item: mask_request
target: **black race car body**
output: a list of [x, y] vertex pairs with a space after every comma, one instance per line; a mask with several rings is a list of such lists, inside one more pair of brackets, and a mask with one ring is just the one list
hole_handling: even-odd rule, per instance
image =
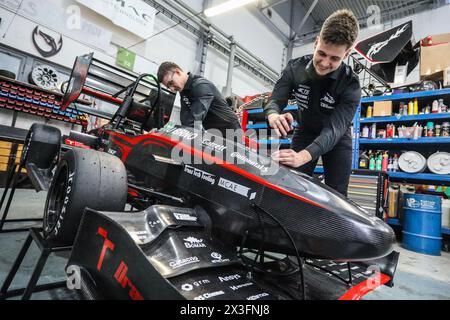
[[[279, 166], [269, 158], [260, 155], [250, 150], [244, 145], [186, 127], [168, 125], [156, 132], [132, 137], [113, 131], [105, 131], [103, 138], [107, 138], [109, 142], [106, 151], [121, 158], [128, 170], [129, 195], [140, 198], [147, 188], [169, 194], [191, 206], [200, 205], [210, 214], [214, 231], [223, 236], [230, 243], [239, 245], [245, 234], [264, 225], [264, 250], [295, 254], [295, 248], [288, 236], [280, 236], [279, 224], [283, 226], [292, 237], [300, 255], [345, 261], [374, 259], [386, 256], [392, 251], [395, 238], [393, 230], [379, 218], [370, 215], [363, 209], [315, 179], [283, 166]], [[249, 245], [257, 246], [261, 245], [261, 234], [253, 232], [247, 240]]]

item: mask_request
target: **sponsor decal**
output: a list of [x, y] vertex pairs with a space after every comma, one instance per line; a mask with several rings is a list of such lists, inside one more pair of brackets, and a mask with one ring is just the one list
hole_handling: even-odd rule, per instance
[[117, 151], [113, 149], [108, 149], [107, 153], [114, 155], [118, 154], [117, 153]]
[[233, 275], [224, 276], [224, 277], [219, 276], [218, 278], [220, 282], [225, 282], [237, 280], [241, 278], [241, 275], [237, 274], [233, 274]]
[[228, 287], [234, 291], [239, 290], [241, 288], [251, 286], [254, 284], [250, 282], [242, 284], [238, 285], [230, 286]]
[[261, 294], [254, 295], [247, 298], [246, 300], [257, 300], [262, 298], [265, 297], [269, 296], [269, 294], [267, 293], [259, 293]]
[[194, 237], [189, 237], [185, 239], [182, 240], [186, 241], [184, 243], [185, 247], [189, 249], [192, 248], [202, 248], [207, 246], [203, 243], [203, 239], [198, 239]]
[[[70, 194], [72, 190], [72, 186], [75, 173], [76, 172], [71, 172], [67, 181], [67, 186], [63, 203], [63, 206], [59, 215], [58, 220], [54, 229], [54, 235], [57, 236], [60, 228], [61, 228], [61, 224], [64, 219], [66, 211], [67, 211], [67, 206], [70, 200]], [[47, 231], [49, 231], [49, 226], [47, 226]]]
[[205, 284], [209, 284], [211, 282], [207, 279], [201, 279], [203, 280], [196, 281], [191, 284], [192, 283], [186, 283], [181, 286], [181, 289], [184, 291], [191, 291], [196, 287], [200, 287], [200, 286]]
[[209, 183], [212, 185], [216, 184], [215, 183], [215, 175], [213, 175], [205, 171], [200, 170], [194, 167], [187, 165], [185, 165], [184, 172], [188, 174], [192, 175]]
[[148, 223], [151, 228], [153, 228], [162, 223], [161, 222], [160, 220], [155, 220], [157, 221], [149, 221]]
[[250, 188], [244, 186], [226, 179], [222, 178], [220, 178], [218, 185], [219, 186], [223, 188], [233, 192], [239, 194], [252, 200], [256, 197], [256, 192], [254, 192], [249, 194]]
[[213, 263], [217, 263], [228, 262], [231, 260], [229, 259], [222, 259], [222, 255], [216, 252], [212, 252], [214, 253], [211, 253], [211, 257], [215, 260], [210, 261]]
[[436, 202], [432, 201], [424, 200], [417, 200], [413, 198], [408, 198], [407, 200], [406, 198], [407, 205], [408, 207], [413, 208], [418, 208], [426, 210], [435, 209], [436, 209]]
[[207, 293], [203, 294], [194, 298], [194, 300], [204, 300], [221, 295], [225, 294], [225, 292], [223, 291], [215, 291], [217, 292]]
[[231, 157], [234, 158], [238, 159], [244, 162], [245, 163], [250, 165], [256, 168], [262, 172], [262, 173], [266, 173], [268, 172], [268, 168], [261, 164], [253, 160], [249, 159], [244, 155], [241, 154], [237, 152], [233, 152], [232, 154], [231, 152]]
[[190, 257], [170, 262], [169, 265], [172, 269], [176, 269], [186, 265], [194, 263], [198, 263], [200, 261], [198, 257], [194, 256]]
[[184, 139], [191, 140], [195, 139], [198, 135], [198, 133], [189, 131], [189, 130], [182, 128], [171, 128], [173, 129], [169, 129], [165, 132], [173, 133], [172, 134]]
[[188, 221], [196, 222], [197, 221], [197, 217], [189, 215], [190, 214], [177, 213], [173, 213], [174, 216], [177, 220]]
[[210, 141], [209, 139], [203, 139], [202, 142], [203, 145], [207, 147], [212, 148], [213, 150], [221, 152], [227, 149], [227, 147]]
[[193, 290], [194, 287], [190, 284], [183, 284], [181, 287], [182, 290], [184, 291], [188, 291], [188, 292]]

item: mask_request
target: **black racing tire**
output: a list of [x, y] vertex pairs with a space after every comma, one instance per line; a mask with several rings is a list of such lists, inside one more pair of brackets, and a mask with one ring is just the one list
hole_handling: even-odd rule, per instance
[[16, 74], [7, 70], [2, 70], [4, 69], [0, 70], [0, 76], [2, 76], [13, 79], [15, 80], [16, 78]]
[[89, 208], [102, 211], [123, 211], [126, 203], [128, 186], [126, 168], [119, 158], [109, 154], [93, 150], [73, 148], [64, 154], [58, 164], [47, 195], [43, 222], [44, 236], [52, 245], [65, 246], [72, 246], [85, 208]]
[[23, 148], [21, 158], [21, 163], [24, 167], [28, 163], [33, 163], [40, 169], [47, 169], [51, 167], [55, 159], [59, 154], [61, 146], [61, 133], [59, 129], [54, 127], [38, 123], [34, 123], [28, 132]]

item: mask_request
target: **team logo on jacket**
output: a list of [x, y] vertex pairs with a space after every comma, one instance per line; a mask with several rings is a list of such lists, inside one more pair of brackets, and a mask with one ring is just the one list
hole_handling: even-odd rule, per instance
[[305, 85], [303, 84], [299, 84], [297, 88], [293, 90], [293, 95], [297, 101], [298, 104], [301, 109], [308, 109], [309, 105], [310, 96], [311, 90], [310, 86]]
[[327, 109], [334, 109], [335, 100], [333, 96], [332, 96], [327, 92], [320, 100], [320, 106]]

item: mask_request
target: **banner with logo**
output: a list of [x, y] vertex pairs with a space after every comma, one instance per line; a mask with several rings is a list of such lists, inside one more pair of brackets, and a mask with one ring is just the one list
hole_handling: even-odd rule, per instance
[[67, 36], [91, 47], [103, 50], [109, 47], [112, 36], [112, 32], [93, 23], [87, 20], [82, 18], [77, 9], [73, 4], [77, 4], [72, 0], [0, 0], [0, 6], [12, 12], [29, 19], [37, 24], [56, 30], [64, 36]]
[[110, 20], [115, 24], [131, 32], [144, 39], [150, 37], [153, 33], [154, 24], [156, 13], [155, 9], [141, 0], [75, 0], [78, 2], [104, 16]]

